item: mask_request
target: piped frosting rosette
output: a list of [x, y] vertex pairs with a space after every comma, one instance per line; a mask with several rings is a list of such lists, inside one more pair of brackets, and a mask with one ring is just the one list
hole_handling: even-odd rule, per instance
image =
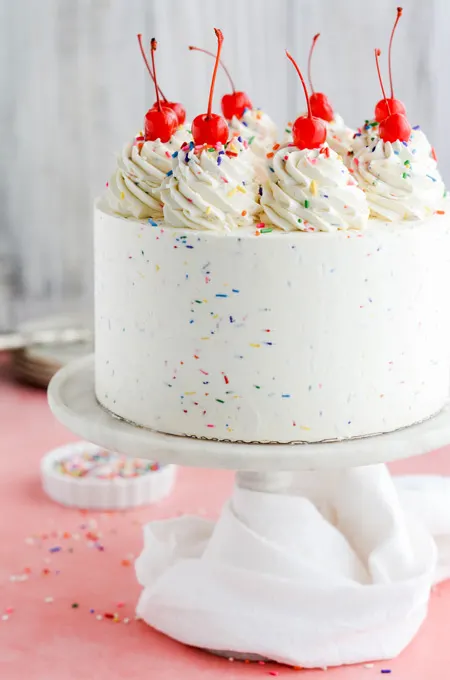
[[230, 230], [253, 223], [253, 217], [259, 208], [257, 186], [255, 182], [252, 156], [247, 142], [241, 137], [236, 137], [225, 145], [219, 143], [214, 148], [207, 145], [195, 147], [193, 142], [183, 147], [173, 159], [173, 172], [165, 181], [162, 188], [162, 198], [164, 205], [164, 219], [170, 226], [214, 230]]
[[343, 117], [336, 113], [333, 121], [327, 123], [327, 142], [331, 149], [341, 156], [345, 164], [347, 164], [348, 154], [351, 149], [354, 138], [355, 130], [346, 126]]
[[192, 138], [189, 128], [181, 125], [167, 144], [159, 140], [153, 141], [145, 141], [143, 136], [137, 136], [134, 141], [125, 145], [122, 155], [118, 157], [117, 168], [109, 183], [107, 197], [110, 209], [124, 217], [163, 219], [163, 209], [161, 197], [161, 185], [172, 168], [172, 155], [180, 148], [183, 143], [189, 142]]
[[363, 126], [355, 131], [350, 145], [349, 156], [350, 160], [348, 164], [349, 166], [351, 163], [351, 157], [358, 154], [362, 149], [369, 146], [372, 147], [379, 141], [379, 132], [378, 130], [379, 124], [376, 120], [366, 120]]
[[277, 135], [277, 127], [270, 117], [265, 113], [259, 109], [245, 109], [243, 116], [239, 120], [235, 115], [229, 123], [231, 133], [235, 136], [240, 136], [248, 142], [251, 151], [255, 156], [254, 160], [255, 170], [258, 179], [262, 181], [266, 179], [266, 155], [270, 150], [276, 141]]
[[367, 224], [369, 211], [364, 193], [359, 189], [356, 183], [338, 155], [326, 145], [319, 149], [308, 149], [300, 150], [292, 145], [279, 148], [271, 161], [270, 179], [264, 187], [261, 202], [263, 209], [262, 220], [286, 231], [298, 230], [305, 231], [330, 231], [355, 229], [362, 230]]
[[432, 215], [441, 205], [445, 191], [445, 187], [437, 167], [433, 152], [424, 134], [416, 132], [408, 142], [383, 142], [380, 138], [370, 146], [363, 147], [352, 159], [351, 170], [360, 187], [365, 192], [372, 216], [391, 221], [397, 221], [405, 219], [424, 219]]

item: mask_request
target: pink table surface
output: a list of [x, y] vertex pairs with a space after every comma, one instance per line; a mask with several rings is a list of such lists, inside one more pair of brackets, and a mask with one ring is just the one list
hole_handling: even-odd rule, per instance
[[[448, 633], [450, 609], [450, 586], [448, 582], [436, 588], [431, 601], [429, 618], [413, 643], [399, 658], [366, 668], [362, 665], [322, 671], [300, 671], [274, 664], [231, 662], [182, 645], [161, 635], [132, 617], [140, 589], [135, 578], [132, 560], [140, 551], [142, 543], [142, 525], [153, 519], [195, 512], [214, 518], [232, 489], [233, 476], [230, 472], [180, 469], [174, 493], [169, 499], [152, 508], [122, 513], [84, 513], [60, 507], [46, 498], [40, 487], [39, 460], [47, 450], [76, 439], [50, 414], [44, 392], [16, 385], [8, 379], [6, 368], [0, 365], [0, 450], [4, 473], [0, 477], [0, 679], [5, 680], [102, 680], [120, 678], [139, 680], [213, 680], [217, 678], [229, 680], [270, 677], [295, 677], [307, 680], [323, 676], [332, 680], [353, 680], [388, 677], [398, 680], [448, 680], [450, 676], [450, 648]], [[450, 473], [450, 452], [449, 448], [391, 466], [395, 472], [431, 472]], [[118, 613], [118, 622], [103, 616]], [[95, 535], [103, 550], [92, 546]], [[392, 674], [381, 676], [381, 669], [390, 669]]]

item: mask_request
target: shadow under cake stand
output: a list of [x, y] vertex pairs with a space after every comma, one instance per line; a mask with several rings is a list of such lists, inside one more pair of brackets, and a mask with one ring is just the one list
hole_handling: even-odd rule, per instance
[[[203, 440], [166, 434], [143, 428], [115, 417], [97, 402], [94, 386], [94, 356], [90, 355], [63, 368], [53, 377], [48, 389], [49, 405], [55, 417], [74, 433], [94, 443], [121, 454], [185, 466], [236, 470], [236, 484], [242, 488], [276, 494], [288, 488], [292, 472], [356, 467], [388, 462], [423, 454], [450, 443], [450, 410], [448, 406], [435, 416], [421, 423], [391, 433], [344, 441], [307, 444], [243, 444]], [[213, 652], [225, 656], [250, 659], [261, 658], [251, 654], [239, 654], [231, 652]]]

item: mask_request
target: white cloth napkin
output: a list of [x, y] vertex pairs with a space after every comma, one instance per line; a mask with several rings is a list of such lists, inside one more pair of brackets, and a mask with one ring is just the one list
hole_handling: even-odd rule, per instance
[[137, 614], [153, 627], [182, 642], [207, 649], [256, 654], [281, 662], [304, 667], [322, 667], [393, 658], [409, 644], [426, 616], [431, 586], [438, 581], [450, 577], [450, 479], [422, 476], [392, 479], [385, 465], [305, 473], [279, 473], [266, 478], [272, 480], [271, 491], [258, 491], [258, 475], [248, 489], [236, 486], [217, 523], [192, 517], [153, 522], [144, 527], [145, 547], [136, 564], [138, 580], [144, 588], [137, 607]]

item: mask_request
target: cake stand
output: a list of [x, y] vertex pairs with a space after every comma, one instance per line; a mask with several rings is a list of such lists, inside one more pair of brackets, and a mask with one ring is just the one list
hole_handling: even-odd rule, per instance
[[[435, 416], [419, 424], [391, 433], [364, 438], [330, 443], [298, 444], [244, 444], [195, 439], [164, 434], [143, 428], [115, 417], [97, 402], [94, 389], [94, 357], [92, 355], [67, 365], [53, 377], [48, 390], [49, 405], [55, 416], [74, 433], [92, 442], [122, 454], [192, 467], [232, 469], [236, 471], [236, 484], [242, 488], [274, 494], [282, 493], [289, 488], [294, 472], [357, 467], [392, 461], [426, 453], [450, 443], [450, 411], [448, 407]], [[233, 657], [239, 658], [238, 654], [230, 653]]]

